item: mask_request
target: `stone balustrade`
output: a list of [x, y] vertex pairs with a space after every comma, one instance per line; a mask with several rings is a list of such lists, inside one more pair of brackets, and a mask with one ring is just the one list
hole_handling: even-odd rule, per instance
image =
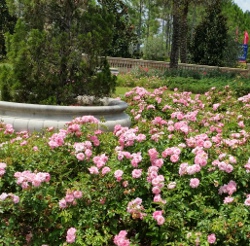
[[[157, 69], [163, 71], [169, 68], [170, 64], [169, 62], [159, 61], [146, 60], [138, 59], [125, 58], [115, 57], [108, 57], [108, 61], [110, 66], [118, 69], [120, 73], [125, 73], [130, 72], [130, 71], [139, 67], [144, 68], [153, 69]], [[179, 63], [179, 68], [184, 69], [198, 71], [206, 71], [206, 72], [219, 69], [223, 72], [233, 72], [238, 73], [244, 76], [250, 75], [250, 66], [247, 66], [247, 69], [225, 67], [201, 65], [192, 64], [180, 63]]]

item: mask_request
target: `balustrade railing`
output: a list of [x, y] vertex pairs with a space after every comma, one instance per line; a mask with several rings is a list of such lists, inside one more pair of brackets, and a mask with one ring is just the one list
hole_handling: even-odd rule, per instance
[[[138, 59], [125, 58], [115, 57], [108, 57], [108, 61], [111, 68], [112, 67], [117, 68], [120, 73], [125, 73], [129, 72], [133, 69], [141, 67], [141, 68], [156, 69], [163, 71], [169, 69], [170, 64], [169, 62], [159, 61], [146, 60]], [[179, 68], [197, 71], [205, 71], [218, 70], [218, 69], [223, 72], [233, 72], [238, 73], [242, 75], [250, 75], [250, 66], [247, 66], [247, 69], [236, 68], [224, 67], [211, 66], [203, 65], [189, 64], [183, 63], [179, 63]]]

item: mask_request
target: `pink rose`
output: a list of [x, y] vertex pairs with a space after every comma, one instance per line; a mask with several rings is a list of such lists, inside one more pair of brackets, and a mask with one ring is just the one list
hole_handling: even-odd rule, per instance
[[2, 200], [2, 201], [6, 199], [8, 196], [8, 194], [4, 192], [4, 194], [3, 192], [0, 196], [0, 200]]
[[74, 191], [73, 194], [74, 198], [78, 199], [82, 198], [82, 194], [83, 195], [81, 191]]
[[228, 197], [225, 197], [223, 202], [225, 203], [223, 204], [227, 204], [233, 202], [234, 198], [229, 196], [227, 196]]
[[74, 243], [76, 238], [75, 232], [76, 234], [76, 229], [72, 227], [69, 229], [68, 228], [66, 239], [67, 243]]
[[128, 181], [123, 181], [123, 183], [122, 184], [125, 189], [128, 185], [129, 184]]
[[18, 203], [19, 203], [20, 198], [18, 198], [20, 197], [12, 194], [10, 194], [10, 196], [12, 199], [12, 200], [15, 204]]
[[127, 239], [126, 238], [127, 232], [125, 230], [121, 230], [123, 231], [120, 231], [118, 235], [115, 235], [114, 240], [114, 244], [118, 246], [129, 246], [130, 244], [129, 240]]
[[155, 211], [153, 214], [153, 218], [156, 220], [158, 225], [160, 225], [164, 224], [165, 220], [165, 219], [162, 215], [163, 211]]
[[212, 234], [208, 235], [207, 239], [210, 244], [214, 244], [216, 242], [216, 238], [215, 234]]
[[111, 171], [112, 170], [108, 167], [104, 167], [102, 170], [102, 174], [104, 175]]
[[197, 188], [198, 187], [200, 183], [199, 179], [195, 178], [191, 178], [193, 179], [190, 179], [190, 186], [193, 188]]
[[160, 210], [153, 212], [153, 217], [155, 220], [156, 216], [160, 216], [158, 215], [162, 216], [163, 212], [162, 210], [158, 211]]
[[164, 162], [165, 161], [161, 158], [156, 158], [158, 159], [155, 159], [151, 161], [153, 166], [156, 166], [160, 168], [163, 166]]
[[65, 199], [61, 199], [59, 202], [59, 207], [62, 209], [67, 207], [67, 203]]
[[217, 104], [213, 104], [213, 110], [216, 111], [220, 105], [218, 102]]
[[176, 186], [176, 182], [170, 182], [167, 186], [168, 189], [174, 189]]
[[78, 153], [77, 153], [76, 157], [79, 161], [83, 161], [85, 157], [84, 153], [80, 153], [82, 152]]
[[121, 181], [123, 173], [123, 171], [121, 170], [116, 170], [114, 174], [115, 177], [118, 182]]
[[7, 164], [2, 162], [0, 162], [0, 169], [5, 169], [7, 166]]
[[132, 177], [135, 178], [140, 178], [142, 174], [142, 169], [134, 169], [132, 172]]
[[250, 206], [250, 197], [248, 197], [245, 201], [244, 203], [246, 206]]
[[156, 219], [158, 225], [163, 225], [165, 221], [165, 218], [162, 216], [157, 216]]
[[89, 168], [88, 169], [91, 175], [92, 174], [98, 174], [99, 172], [98, 168], [96, 166], [92, 166]]
[[206, 141], [204, 141], [203, 146], [203, 147], [208, 149], [212, 147], [212, 142], [208, 140]]
[[160, 193], [161, 191], [161, 190], [158, 186], [154, 186], [152, 189], [152, 193], [156, 195]]
[[73, 193], [68, 193], [70, 194], [66, 194], [65, 199], [67, 203], [72, 203], [74, 201], [74, 197]]
[[34, 151], [38, 151], [38, 147], [36, 146], [34, 146], [33, 149]]

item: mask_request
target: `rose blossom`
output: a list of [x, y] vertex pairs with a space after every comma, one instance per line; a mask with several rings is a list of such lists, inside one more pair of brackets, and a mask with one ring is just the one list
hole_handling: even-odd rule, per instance
[[37, 146], [34, 146], [33, 149], [34, 151], [38, 151], [39, 150]]
[[234, 198], [229, 196], [227, 196], [228, 197], [225, 197], [223, 202], [225, 203], [223, 204], [227, 204], [233, 202]]
[[129, 184], [128, 181], [123, 181], [122, 184], [125, 189]]
[[188, 166], [186, 170], [187, 174], [192, 175], [198, 172], [200, 172], [201, 168], [200, 165], [196, 164], [190, 166]]
[[99, 172], [98, 168], [96, 166], [92, 166], [89, 168], [88, 169], [91, 175], [92, 174], [98, 174]]
[[116, 179], [118, 182], [121, 181], [123, 173], [123, 171], [121, 170], [116, 170], [114, 173], [114, 175]]
[[190, 186], [193, 188], [197, 188], [199, 186], [200, 182], [198, 178], [194, 178], [190, 179]]
[[142, 174], [142, 169], [134, 169], [132, 172], [132, 177], [135, 178], [140, 178]]
[[75, 232], [76, 234], [76, 229], [72, 227], [69, 229], [68, 228], [66, 239], [67, 243], [74, 243], [76, 238]]
[[152, 193], [155, 194], [159, 194], [161, 191], [160, 187], [156, 186], [155, 185], [152, 189]]
[[212, 145], [211, 141], [207, 140], [205, 142], [204, 140], [203, 146], [204, 148], [208, 149], [213, 146]]
[[170, 156], [170, 161], [174, 163], [178, 162], [179, 158], [179, 155], [175, 154], [174, 154]]
[[114, 244], [118, 246], [129, 246], [130, 244], [129, 240], [127, 239], [126, 238], [127, 232], [125, 230], [121, 230], [123, 231], [120, 231], [118, 235], [115, 235], [114, 240]]
[[6, 199], [8, 196], [8, 194], [4, 192], [4, 194], [3, 192], [0, 196], [0, 200], [2, 200], [2, 201]]
[[66, 193], [65, 199], [67, 203], [72, 203], [74, 201], [74, 197], [73, 193], [68, 193], [67, 195]]
[[245, 201], [244, 203], [246, 206], [250, 206], [250, 197], [248, 197]]
[[81, 153], [77, 153], [76, 158], [80, 161], [84, 160], [85, 156], [84, 153], [80, 152]]
[[162, 158], [158, 158], [156, 159], [155, 159], [151, 161], [152, 165], [152, 166], [156, 166], [160, 168], [161, 168], [164, 163], [164, 160]]
[[179, 175], [181, 176], [187, 173], [187, 169], [189, 165], [187, 164], [189, 163], [182, 163], [179, 168]]
[[67, 203], [65, 199], [61, 199], [59, 202], [59, 207], [62, 209], [67, 207]]
[[168, 189], [174, 189], [176, 186], [176, 182], [170, 182], [167, 186]]
[[210, 244], [214, 244], [216, 242], [216, 238], [215, 234], [212, 234], [208, 235], [207, 239]]
[[156, 194], [153, 199], [154, 202], [166, 204], [166, 200], [163, 200], [160, 194]]
[[153, 218], [156, 220], [158, 225], [160, 225], [164, 224], [165, 220], [165, 219], [162, 215], [163, 211], [155, 211], [153, 214]]
[[102, 171], [103, 176], [104, 175], [111, 171], [112, 170], [108, 167], [106, 166], [104, 168], [103, 166], [101, 173]]
[[13, 194], [9, 194], [9, 195], [12, 199], [12, 201], [16, 204], [17, 202], [18, 204], [20, 200], [19, 196]]
[[82, 194], [83, 195], [81, 191], [74, 191], [73, 194], [74, 198], [78, 199], [82, 198]]

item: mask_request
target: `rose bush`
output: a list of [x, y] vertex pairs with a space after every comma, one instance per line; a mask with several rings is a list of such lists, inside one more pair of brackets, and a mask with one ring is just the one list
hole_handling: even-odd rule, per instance
[[55, 130], [50, 128], [41, 133], [15, 132], [11, 125], [1, 124], [0, 131], [1, 142], [0, 147], [0, 209], [1, 215], [0, 226], [1, 230], [0, 243], [7, 245], [115, 245], [121, 246], [128, 245], [154, 246], [177, 245], [249, 245], [250, 235], [250, 190], [249, 186], [250, 178], [249, 121], [250, 94], [238, 99], [227, 85], [222, 91], [213, 88], [203, 95], [194, 95], [188, 92], [166, 93], [167, 87], [162, 87], [150, 92], [141, 87], [136, 87], [124, 96], [129, 105], [128, 112], [131, 116], [133, 124], [130, 128], [116, 126], [114, 132], [101, 132], [96, 125], [97, 119], [91, 116], [77, 118], [68, 123], [65, 129]]

